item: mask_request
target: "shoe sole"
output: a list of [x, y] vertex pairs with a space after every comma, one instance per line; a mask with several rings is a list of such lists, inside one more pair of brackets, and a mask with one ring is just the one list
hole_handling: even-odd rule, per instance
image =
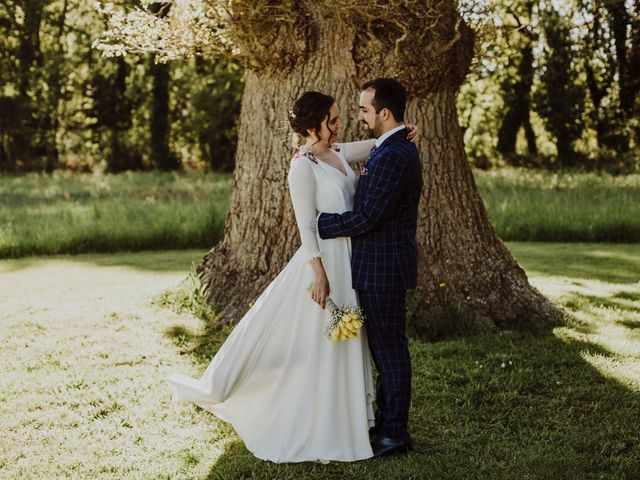
[[390, 456], [404, 456], [408, 455], [412, 450], [413, 452], [413, 446], [411, 445], [407, 445], [409, 446], [395, 448], [386, 452], [382, 453], [378, 455], [374, 455], [374, 458], [380, 458]]

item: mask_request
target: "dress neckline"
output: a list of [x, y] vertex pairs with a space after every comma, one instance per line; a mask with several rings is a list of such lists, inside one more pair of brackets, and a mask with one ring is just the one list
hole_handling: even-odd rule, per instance
[[297, 154], [294, 156], [305, 156], [311, 161], [317, 164], [321, 163], [326, 166], [337, 172], [342, 176], [346, 178], [348, 177], [348, 171], [350, 168], [344, 163], [346, 163], [339, 154], [338, 155], [339, 150], [330, 149], [330, 152], [334, 154], [338, 158], [344, 169], [344, 172], [337, 168], [322, 160], [315, 156], [310, 152], [303, 152], [302, 150], [298, 150]]
[[336, 171], [341, 175], [345, 177], [348, 177], [348, 173], [343, 161], [339, 154], [335, 151], [331, 150], [329, 151], [334, 154], [339, 160], [345, 169], [344, 173], [339, 169], [320, 159], [316, 157], [317, 161], [322, 163], [328, 167]]

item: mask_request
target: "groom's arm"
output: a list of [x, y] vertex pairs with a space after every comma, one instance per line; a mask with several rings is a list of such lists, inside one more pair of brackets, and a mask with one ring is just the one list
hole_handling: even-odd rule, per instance
[[396, 153], [392, 152], [379, 159], [376, 166], [375, 172], [370, 172], [369, 184], [366, 195], [359, 209], [341, 214], [320, 213], [317, 223], [319, 236], [323, 239], [342, 237], [351, 237], [360, 235], [374, 228], [384, 221], [387, 217], [393, 213], [404, 192], [403, 187], [407, 182], [407, 176], [409, 169], [408, 161]]

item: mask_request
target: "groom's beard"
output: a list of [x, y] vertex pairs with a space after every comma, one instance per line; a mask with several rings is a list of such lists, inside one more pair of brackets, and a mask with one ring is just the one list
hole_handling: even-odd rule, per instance
[[369, 138], [378, 138], [379, 135], [376, 132], [375, 125], [373, 129], [369, 127], [369, 126], [365, 121], [361, 122], [364, 127]]

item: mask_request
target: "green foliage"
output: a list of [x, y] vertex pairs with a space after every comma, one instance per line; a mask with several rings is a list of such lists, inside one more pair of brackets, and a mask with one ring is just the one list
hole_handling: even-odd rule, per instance
[[213, 171], [233, 171], [237, 141], [237, 130], [243, 89], [242, 70], [238, 63], [226, 57], [220, 57], [209, 60], [198, 57], [189, 62], [172, 64], [172, 141], [184, 162], [196, 163], [200, 161], [206, 162]]
[[179, 314], [187, 312], [191, 313], [199, 319], [213, 325], [217, 318], [215, 310], [206, 301], [206, 296], [205, 287], [196, 271], [196, 265], [192, 264], [191, 270], [187, 276], [177, 288], [164, 291], [154, 300], [154, 304], [162, 307], [169, 308]]
[[[476, 59], [458, 98], [458, 106], [468, 154], [473, 164], [481, 169], [505, 165], [552, 168], [575, 167], [587, 170], [602, 170], [614, 173], [634, 172], [640, 169], [640, 84], [638, 70], [640, 54], [640, 23], [637, 9], [621, 0], [606, 2], [587, 0], [576, 2], [542, 3], [530, 0], [489, 0], [487, 18], [493, 19], [491, 27], [482, 29], [478, 37]], [[516, 134], [515, 153], [512, 148], [514, 130]], [[534, 100], [533, 105], [527, 105], [529, 97]], [[530, 52], [533, 58], [531, 64], [527, 56]], [[529, 84], [531, 72], [534, 80]]]
[[152, 123], [154, 107], [162, 99], [153, 95], [153, 60], [150, 56], [105, 58], [92, 47], [92, 42], [104, 32], [105, 23], [92, 3], [57, 1], [49, 2], [27, 2], [9, 0], [0, 5], [0, 72], [0, 171], [50, 170], [62, 168], [84, 171], [113, 171], [156, 168], [150, 152], [164, 153], [174, 166], [178, 160], [185, 168], [232, 170], [235, 152], [236, 126], [242, 89], [243, 72], [234, 61], [221, 57], [207, 58], [195, 57], [183, 62], [170, 63], [164, 77], [168, 92], [168, 120], [153, 142], [151, 138]]
[[580, 163], [580, 158], [575, 148], [575, 143], [582, 135], [584, 128], [582, 117], [585, 99], [585, 88], [584, 83], [578, 81], [578, 75], [574, 64], [575, 48], [570, 37], [571, 25], [569, 20], [562, 16], [553, 8], [548, 8], [543, 15], [543, 28], [547, 46], [542, 62], [543, 67], [540, 77], [541, 82], [535, 97], [537, 110], [544, 119], [548, 130], [556, 137], [556, 141], [558, 161], [562, 166], [574, 167]]

